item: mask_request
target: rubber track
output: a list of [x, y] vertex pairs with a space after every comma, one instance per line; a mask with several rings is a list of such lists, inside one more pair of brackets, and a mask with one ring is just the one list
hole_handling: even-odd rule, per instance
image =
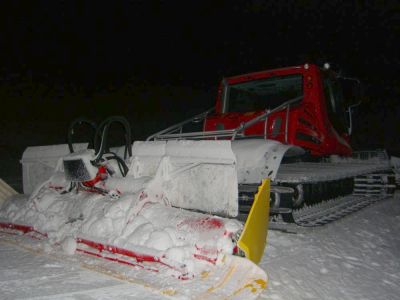
[[327, 201], [308, 207], [306, 207], [293, 211], [293, 217], [296, 225], [304, 227], [315, 227], [324, 225], [344, 217], [345, 216], [361, 209], [374, 203], [390, 197], [390, 195], [377, 195], [372, 197], [353, 195], [348, 195], [350, 196], [341, 197]]

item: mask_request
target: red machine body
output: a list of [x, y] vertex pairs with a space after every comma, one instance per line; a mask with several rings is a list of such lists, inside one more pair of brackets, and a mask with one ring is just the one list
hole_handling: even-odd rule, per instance
[[237, 128], [242, 123], [250, 120], [263, 113], [268, 109], [272, 110], [284, 102], [296, 97], [301, 99], [277, 111], [271, 113], [265, 122], [259, 122], [243, 131], [245, 136], [257, 136], [275, 140], [280, 142], [299, 146], [309, 151], [312, 156], [325, 156], [334, 154], [346, 156], [351, 155], [352, 151], [349, 141], [350, 126], [344, 102], [343, 92], [337, 75], [331, 71], [312, 64], [264, 71], [226, 78], [220, 84], [217, 96], [215, 114], [208, 116], [204, 125], [205, 131]]

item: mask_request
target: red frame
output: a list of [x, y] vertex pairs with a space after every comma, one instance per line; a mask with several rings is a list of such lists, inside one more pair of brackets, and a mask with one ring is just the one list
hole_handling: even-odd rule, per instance
[[[323, 87], [323, 70], [312, 64], [305, 65], [264, 71], [225, 78], [224, 81], [230, 85], [238, 83], [266, 78], [274, 76], [281, 76], [293, 74], [301, 74], [303, 77], [303, 87], [304, 97], [302, 101], [291, 108], [289, 113], [287, 143], [299, 146], [309, 151], [314, 156], [325, 156], [334, 154], [348, 156], [352, 154], [352, 149], [349, 143], [349, 137], [347, 133], [339, 135], [329, 119]], [[223, 125], [224, 129], [232, 129], [264, 112], [258, 111], [242, 113], [228, 112], [230, 113], [222, 113], [223, 82], [221, 82], [218, 90], [216, 102], [216, 114], [207, 117], [204, 127], [206, 131], [216, 130]], [[286, 119], [286, 110], [273, 113], [268, 119], [267, 137], [286, 144], [284, 132]], [[260, 136], [264, 135], [264, 122], [260, 122], [247, 129], [245, 132], [245, 136]], [[275, 120], [280, 117], [281, 119], [281, 132], [273, 137], [272, 134], [272, 127]], [[326, 71], [330, 72], [330, 76], [337, 76], [332, 71]]]

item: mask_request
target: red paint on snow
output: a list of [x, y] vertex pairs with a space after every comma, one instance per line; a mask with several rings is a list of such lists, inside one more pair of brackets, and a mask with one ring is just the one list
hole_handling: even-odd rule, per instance
[[217, 258], [213, 258], [203, 255], [197, 254], [193, 254], [193, 255], [196, 259], [203, 260], [215, 265], [215, 264], [217, 260]]
[[160, 261], [160, 258], [153, 256], [140, 253], [122, 248], [116, 247], [117, 246], [108, 245], [88, 240], [79, 238], [77, 238], [77, 243], [81, 243], [93, 248], [97, 249], [100, 252], [106, 251], [111, 253], [118, 254], [134, 258], [139, 262], [155, 262], [163, 264], [167, 266], [169, 266]]
[[0, 222], [0, 227], [2, 228], [13, 229], [19, 231], [20, 231], [25, 234], [30, 233], [35, 233], [40, 235], [44, 237], [48, 237], [46, 236], [48, 235], [35, 230], [32, 226], [18, 224], [10, 223], [6, 223]]
[[[175, 270], [181, 272], [178, 268], [170, 265], [163, 261], [164, 256], [159, 257], [145, 254], [130, 250], [85, 239], [77, 238], [76, 242], [97, 250], [98, 253], [84, 249], [77, 248], [76, 251], [89, 255], [127, 265], [137, 267], [143, 268], [146, 270], [154, 272], [158, 272], [158, 269], [147, 268], [139, 263], [146, 262], [158, 263], [162, 265]], [[11, 229], [19, 231], [24, 234], [33, 233], [40, 235], [42, 238], [46, 238], [47, 234], [35, 230], [32, 226], [17, 224], [0, 222], [0, 228]], [[196, 259], [207, 261], [212, 264], [216, 263], [217, 258], [201, 254], [193, 254]], [[115, 257], [110, 257], [102, 254], [102, 252], [106, 252], [114, 254], [117, 254], [135, 259], [138, 263], [134, 263]], [[212, 218], [206, 218], [206, 221], [210, 220], [208, 224], [212, 224], [212, 226], [222, 226], [222, 222], [220, 220]], [[178, 279], [183, 280], [188, 280], [189, 278], [186, 273], [178, 276]], [[201, 252], [211, 254], [208, 250], [196, 247]], [[38, 239], [38, 237], [32, 236], [28, 237]], [[14, 234], [14, 233], [4, 231], [5, 233]], [[200, 220], [204, 221], [205, 219]]]
[[189, 227], [197, 230], [201, 229], [205, 230], [216, 229], [221, 228], [223, 225], [223, 221], [220, 219], [213, 217], [204, 217], [200, 218], [192, 219], [187, 219], [178, 224], [177, 227], [180, 228], [184, 226], [188, 226]]

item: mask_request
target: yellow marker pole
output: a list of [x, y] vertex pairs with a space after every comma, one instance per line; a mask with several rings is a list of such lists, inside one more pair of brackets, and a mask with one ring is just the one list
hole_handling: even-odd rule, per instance
[[252, 206], [240, 237], [237, 244], [240, 249], [244, 252], [246, 257], [258, 265], [263, 255], [266, 244], [267, 235], [268, 231], [269, 219], [270, 187], [270, 179], [264, 179], [259, 187]]

